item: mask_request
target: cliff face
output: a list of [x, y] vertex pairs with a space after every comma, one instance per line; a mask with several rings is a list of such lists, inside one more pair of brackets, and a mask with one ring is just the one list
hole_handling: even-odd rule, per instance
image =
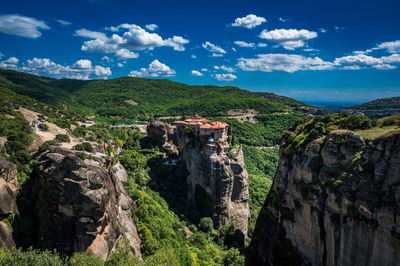
[[399, 265], [400, 255], [400, 131], [366, 143], [360, 136], [350, 131], [338, 130], [332, 132], [326, 137], [312, 141], [304, 147], [300, 147], [294, 155], [285, 153], [285, 137], [282, 143], [279, 166], [270, 192], [260, 213], [246, 260], [248, 265], [282, 265], [286, 263], [297, 265]]
[[18, 207], [16, 202], [16, 198], [19, 191], [19, 186], [17, 178], [17, 169], [16, 165], [6, 160], [0, 155], [0, 247], [7, 250], [15, 248], [15, 243], [12, 236], [12, 231], [9, 225], [11, 221], [9, 221], [10, 217], [18, 213]]
[[197, 136], [183, 128], [177, 127], [177, 134], [179, 148], [185, 161], [190, 174], [187, 179], [189, 189], [187, 193], [188, 199], [195, 204], [203, 216], [213, 217], [215, 227], [219, 228], [224, 225], [229, 223], [230, 219], [233, 219], [238, 229], [246, 236], [248, 229], [249, 210], [248, 201], [249, 197], [248, 188], [249, 184], [248, 175], [244, 163], [242, 148], [238, 146], [232, 150], [226, 149], [226, 143], [220, 143], [212, 138], [207, 137]]
[[50, 146], [49, 151], [41, 156], [33, 177], [37, 180], [34, 189], [36, 195], [35, 209], [38, 214], [40, 238], [45, 240], [40, 243], [43, 247], [56, 248], [62, 255], [70, 255], [74, 252], [91, 252], [105, 259], [119, 244], [124, 244], [124, 238], [133, 247], [133, 251], [137, 256], [141, 256], [140, 249], [140, 240], [135, 226], [131, 218], [131, 209], [136, 207], [134, 203], [129, 197], [123, 187], [121, 181], [126, 178], [123, 167], [117, 166], [112, 169], [111, 158], [102, 153], [92, 153], [90, 158], [83, 160], [77, 156], [75, 151], [55, 146]]

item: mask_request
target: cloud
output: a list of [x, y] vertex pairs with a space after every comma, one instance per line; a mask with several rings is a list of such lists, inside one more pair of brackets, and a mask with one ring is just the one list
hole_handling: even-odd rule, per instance
[[60, 26], [67, 26], [72, 24], [72, 22], [67, 21], [59, 19], [56, 19], [56, 21], [60, 24], [62, 25]]
[[236, 48], [232, 47], [232, 51], [237, 52]]
[[236, 41], [233, 43], [240, 47], [244, 47], [253, 48], [255, 47], [255, 43], [250, 43], [243, 41]]
[[289, 20], [286, 18], [279, 17], [279, 21], [283, 22], [287, 22]]
[[4, 54], [0, 52], [0, 60], [4, 55]]
[[198, 57], [195, 55], [191, 55], [192, 60], [193, 59], [196, 59]]
[[221, 57], [224, 55], [222, 54], [212, 53], [212, 55], [210, 56], [215, 57]]
[[334, 30], [337, 32], [341, 31], [342, 30], [346, 29], [346, 27], [340, 26], [334, 26]]
[[259, 37], [266, 40], [277, 43], [284, 47], [285, 49], [292, 50], [296, 48], [302, 47], [305, 45], [304, 40], [312, 39], [317, 37], [317, 33], [315, 32], [303, 29], [299, 30], [295, 29], [277, 29], [270, 31], [264, 30], [260, 33]]
[[4, 15], [0, 16], [0, 32], [12, 35], [29, 38], [39, 38], [42, 34], [39, 30], [49, 30], [50, 28], [45, 22], [37, 19], [16, 14], [11, 15]]
[[211, 43], [207, 41], [206, 42], [202, 44], [202, 47], [207, 50], [211, 52], [225, 54], [226, 52], [225, 50], [218, 46]]
[[191, 73], [192, 76], [204, 76], [204, 74], [199, 71], [195, 70], [192, 70]]
[[17, 69], [18, 63], [19, 63], [19, 59], [15, 57], [11, 57], [6, 60], [0, 62], [0, 68], [9, 69]]
[[206, 68], [202, 68], [201, 71], [206, 72], [209, 70]]
[[124, 64], [119, 62], [118, 64], [117, 62], [117, 66], [122, 68], [123, 66], [124, 68]]
[[131, 71], [129, 75], [129, 76], [136, 77], [157, 77], [161, 76], [168, 77], [175, 76], [176, 72], [168, 66], [155, 59], [154, 61], [150, 63], [148, 68], [141, 68], [140, 71]]
[[328, 30], [323, 28], [319, 28], [319, 31], [322, 33], [327, 33]]
[[258, 43], [257, 46], [261, 48], [263, 47], [267, 47], [269, 45], [265, 43]]
[[162, 46], [172, 47], [176, 51], [184, 51], [185, 49], [184, 45], [190, 41], [180, 36], [175, 36], [165, 39], [163, 39], [159, 34], [148, 32], [144, 29], [134, 24], [119, 24], [121, 25], [105, 28], [108, 30], [114, 32], [124, 31], [120, 34], [114, 33], [109, 37], [105, 33], [101, 32], [92, 31], [84, 29], [77, 30], [75, 33], [76, 36], [92, 39], [83, 43], [81, 50], [91, 53], [113, 54], [120, 58], [136, 58], [140, 55], [133, 51], [152, 50], [157, 47], [164, 47]]
[[238, 76], [236, 76], [232, 74], [215, 74], [215, 79], [217, 79], [219, 81], [232, 81], [238, 78], [236, 77]]
[[229, 72], [235, 72], [235, 70], [233, 68], [225, 66], [226, 65], [221, 65], [223, 66], [214, 66], [214, 69], [219, 70], [223, 70]]
[[322, 70], [333, 69], [334, 67], [332, 63], [324, 61], [317, 57], [312, 58], [310, 57], [305, 57], [301, 55], [287, 54], [260, 54], [255, 58], [239, 58], [236, 66], [245, 71], [262, 71], [264, 72], [281, 71], [292, 73], [296, 71], [307, 70]]
[[84, 69], [91, 69], [92, 67], [92, 62], [89, 60], [85, 59], [81, 59], [81, 60], [76, 61], [74, 65], [74, 67]]
[[375, 50], [385, 50], [390, 53], [394, 54], [395, 53], [400, 53], [400, 40], [395, 40], [397, 41], [386, 42], [382, 43], [371, 49], [366, 50], [365, 53], [369, 53]]
[[145, 27], [147, 30], [154, 31], [157, 29], [158, 29], [158, 25], [154, 24], [147, 24], [149, 25], [145, 25]]
[[56, 78], [84, 79], [85, 80], [95, 78], [106, 78], [112, 74], [112, 73], [109, 67], [97, 66], [92, 67], [92, 63], [90, 60], [84, 59], [77, 60], [73, 65], [69, 66], [64, 66], [56, 63], [47, 58], [34, 58], [23, 62], [22, 66], [18, 66], [19, 61], [16, 57], [12, 57], [4, 61], [0, 62], [0, 68], [12, 69], [29, 73]]
[[243, 27], [249, 29], [256, 28], [254, 27], [258, 26], [267, 21], [264, 17], [259, 17], [253, 14], [250, 14], [245, 17], [237, 18], [235, 19], [234, 23], [231, 24], [231, 26], [238, 27]]
[[341, 66], [343, 70], [344, 69], [356, 70], [366, 68], [374, 68], [380, 70], [388, 70], [397, 68], [398, 67], [390, 64], [400, 64], [400, 54], [393, 54], [389, 56], [375, 57], [367, 55], [360, 53], [354, 55], [340, 57], [335, 59], [334, 62], [337, 66]]

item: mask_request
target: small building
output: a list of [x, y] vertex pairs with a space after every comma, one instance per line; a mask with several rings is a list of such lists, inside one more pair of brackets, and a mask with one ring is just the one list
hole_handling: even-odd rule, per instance
[[221, 142], [226, 142], [228, 138], [228, 130], [229, 126], [227, 123], [220, 121], [211, 121], [200, 116], [196, 115], [194, 119], [186, 119], [182, 121], [176, 121], [177, 126], [177, 130], [183, 130], [187, 127], [191, 127], [193, 131], [196, 136], [205, 137], [209, 136]]

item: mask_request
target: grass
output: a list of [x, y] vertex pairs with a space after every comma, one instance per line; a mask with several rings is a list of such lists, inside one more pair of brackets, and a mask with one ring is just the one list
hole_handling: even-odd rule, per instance
[[395, 130], [399, 128], [399, 126], [393, 125], [394, 126], [379, 127], [375, 127], [370, 129], [364, 130], [360, 130], [355, 132], [357, 133], [363, 137], [365, 139], [370, 139], [372, 140], [377, 138], [385, 134]]

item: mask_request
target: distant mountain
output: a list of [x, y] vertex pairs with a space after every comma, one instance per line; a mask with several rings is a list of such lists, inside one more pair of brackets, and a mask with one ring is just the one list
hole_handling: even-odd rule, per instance
[[252, 92], [229, 86], [223, 87], [206, 85], [202, 86], [193, 86], [164, 79], [150, 79], [125, 77], [108, 80], [87, 80], [55, 79], [7, 70], [0, 70], [0, 86], [11, 90], [19, 94], [29, 96], [45, 103], [62, 105], [66, 108], [79, 110], [88, 114], [104, 116], [119, 116], [129, 118], [136, 118], [140, 116], [169, 116], [198, 114], [208, 116], [225, 115], [229, 110], [240, 109], [253, 109], [259, 113], [285, 112], [297, 108], [302, 111], [307, 110], [308, 105], [287, 97], [280, 96], [270, 93]]
[[400, 97], [393, 97], [389, 98], [384, 98], [375, 100], [367, 103], [346, 108], [341, 111], [352, 113], [362, 113], [370, 117], [374, 118], [378, 118], [387, 116], [392, 115], [396, 113], [400, 113]]

